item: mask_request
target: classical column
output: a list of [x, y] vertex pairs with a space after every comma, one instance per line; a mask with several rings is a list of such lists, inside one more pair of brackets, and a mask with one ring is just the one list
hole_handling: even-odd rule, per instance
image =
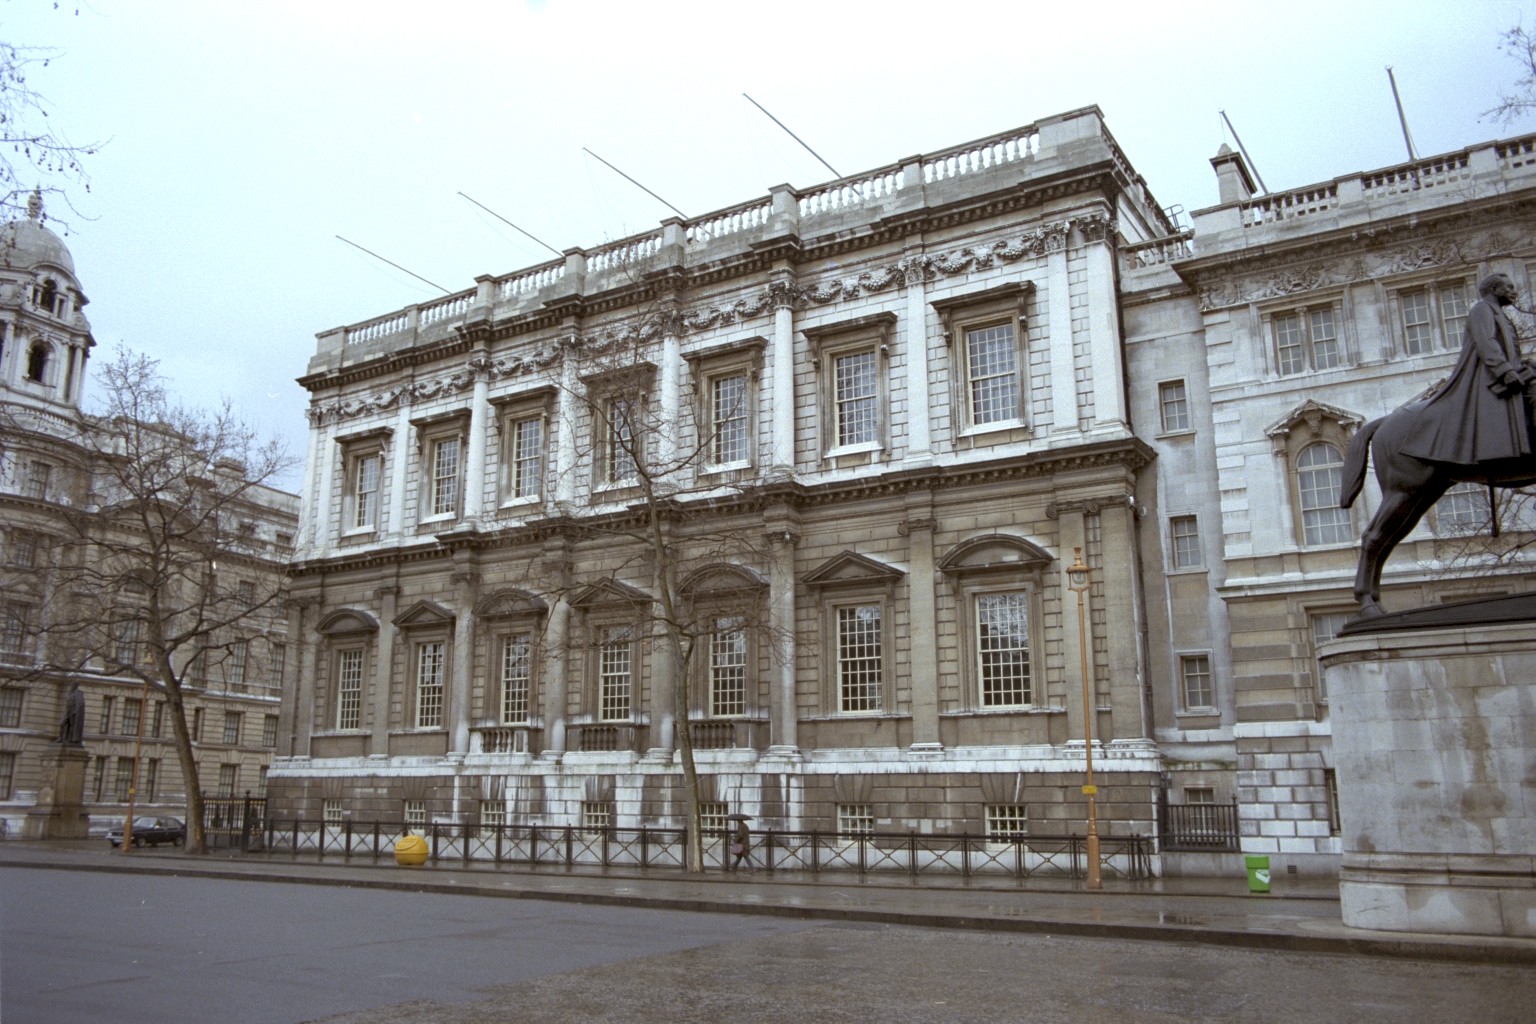
[[770, 553], [769, 611], [770, 641], [775, 647], [770, 658], [771, 674], [769, 702], [770, 724], [770, 745], [767, 752], [770, 756], [798, 758], [796, 683], [796, 658], [795, 553], [799, 535], [798, 524], [783, 516], [769, 518], [766, 534]]
[[382, 758], [389, 755], [391, 688], [393, 677], [393, 656], [397, 631], [394, 623], [397, 613], [398, 587], [382, 586], [374, 592], [379, 604], [380, 619], [373, 660], [372, 720], [369, 752], [370, 756]]
[[1094, 404], [1094, 427], [1129, 430], [1123, 383], [1124, 378], [1115, 275], [1113, 242], [1116, 229], [1114, 221], [1104, 214], [1095, 214], [1077, 223], [1084, 242], [1085, 283]]
[[[1046, 570], [1054, 575], [1060, 602], [1061, 624], [1059, 638], [1064, 650], [1075, 651], [1079, 638], [1079, 603], [1067, 587], [1066, 568], [1073, 563], [1073, 551], [1080, 548], [1090, 569], [1090, 583], [1103, 581], [1102, 567], [1096, 554], [1089, 550], [1086, 519], [1089, 503], [1077, 499], [1052, 504], [1046, 509], [1048, 517], [1058, 520], [1058, 563]], [[1068, 712], [1066, 736], [1079, 738], [1069, 741], [1069, 745], [1080, 744], [1085, 733], [1085, 716], [1094, 714], [1098, 701], [1094, 673], [1092, 614], [1093, 590], [1089, 589], [1082, 605], [1088, 648], [1087, 668], [1092, 707], [1083, 708], [1083, 666], [1081, 657], [1069, 656], [1062, 659], [1064, 695]], [[1094, 729], [1095, 740], [1101, 740], [1099, 729]]]
[[682, 362], [680, 337], [681, 319], [679, 311], [671, 303], [659, 316], [663, 334], [657, 393], [660, 409], [659, 424], [663, 427], [654, 438], [646, 438], [646, 443], [656, 442], [654, 465], [664, 470], [671, 466], [676, 455], [682, 424], [680, 404], [680, 383]]
[[388, 522], [381, 526], [380, 534], [404, 535], [406, 496], [410, 454], [415, 444], [414, 432], [410, 420], [410, 405], [407, 392], [402, 389], [394, 434], [389, 441], [390, 485]]
[[565, 751], [566, 731], [568, 662], [572, 655], [568, 640], [571, 607], [564, 595], [557, 595], [549, 609], [544, 644], [543, 708], [545, 725], [543, 755], [557, 758]]
[[577, 451], [576, 442], [580, 404], [577, 374], [577, 358], [571, 346], [566, 344], [562, 352], [561, 380], [558, 401], [559, 430], [556, 439], [555, 461], [556, 471], [556, 503], [563, 507], [575, 500]]
[[482, 355], [471, 361], [470, 368], [474, 376], [466, 454], [464, 522], [475, 523], [482, 514], [487, 483], [486, 462], [489, 379], [488, 370], [489, 361]]
[[905, 331], [906, 338], [907, 446], [905, 461], [908, 465], [925, 465], [932, 462], [927, 319], [928, 312], [925, 283], [930, 271], [927, 257], [908, 257], [900, 261], [906, 286], [907, 305]]
[[452, 669], [449, 684], [445, 689], [445, 718], [450, 734], [449, 756], [461, 757], [469, 751], [471, 710], [470, 703], [475, 635], [473, 610], [479, 602], [480, 573], [470, 566], [457, 566], [450, 577], [456, 596]]
[[318, 479], [322, 474], [322, 468], [319, 464], [323, 452], [324, 430], [319, 409], [313, 406], [307, 411], [311, 426], [306, 437], [305, 471], [308, 477], [304, 505], [301, 512], [295, 550], [312, 554], [318, 554], [324, 542], [325, 526], [328, 520], [326, 514], [329, 498]]
[[1143, 696], [1144, 674], [1139, 654], [1144, 626], [1141, 617], [1140, 586], [1134, 535], [1136, 513], [1132, 499], [1128, 496], [1120, 500], [1107, 499], [1099, 508], [1099, 533], [1101, 594], [1106, 630], [1107, 656], [1106, 679], [1111, 715], [1098, 720], [1104, 726], [1101, 738], [1106, 743], [1114, 738], [1143, 738], [1149, 735]]
[[[280, 731], [287, 739], [286, 756], [310, 756], [309, 739], [315, 732], [314, 710], [317, 698], [317, 660], [324, 647], [316, 641], [314, 632], [319, 601], [318, 597], [304, 597], [290, 600], [290, 624], [293, 628], [287, 654], [288, 664], [284, 666], [284, 679], [294, 678], [292, 695], [282, 694], [279, 725]], [[301, 752], [296, 746], [299, 737], [303, 737], [304, 748]]]
[[909, 635], [908, 668], [910, 675], [912, 730], [912, 749], [917, 752], [942, 749], [939, 731], [939, 705], [933, 536], [937, 523], [932, 517], [931, 493], [910, 496], [907, 503], [907, 518], [899, 527], [899, 532], [908, 538], [909, 566], [908, 585]]
[[1052, 434], [1077, 433], [1079, 428], [1078, 405], [1068, 261], [1066, 246], [1069, 227], [1064, 223], [1050, 224], [1045, 228], [1047, 321], [1047, 335], [1050, 354], [1052, 409]]
[[795, 406], [794, 395], [794, 306], [798, 290], [787, 275], [776, 279], [770, 284], [770, 298], [774, 306], [774, 329], [767, 377], [769, 400], [766, 404], [772, 418], [772, 461], [770, 472], [777, 476], [793, 475], [795, 464], [794, 437]]

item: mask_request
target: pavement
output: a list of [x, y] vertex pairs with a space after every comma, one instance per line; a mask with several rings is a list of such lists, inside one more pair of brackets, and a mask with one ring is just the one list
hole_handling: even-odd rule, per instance
[[835, 873], [774, 872], [685, 874], [674, 870], [574, 868], [441, 862], [410, 869], [383, 858], [220, 852], [194, 857], [170, 846], [121, 852], [100, 839], [77, 841], [0, 841], [0, 868], [36, 868], [204, 877], [640, 907], [1022, 933], [1167, 941], [1290, 951], [1421, 958], [1477, 963], [1536, 964], [1536, 939], [1384, 932], [1349, 928], [1341, 921], [1336, 881], [1278, 877], [1269, 894], [1249, 894], [1245, 879], [1197, 878], [1132, 881], [1105, 878], [1101, 892], [1087, 892], [1079, 879], [1033, 877], [1022, 881], [929, 876], [918, 879]]

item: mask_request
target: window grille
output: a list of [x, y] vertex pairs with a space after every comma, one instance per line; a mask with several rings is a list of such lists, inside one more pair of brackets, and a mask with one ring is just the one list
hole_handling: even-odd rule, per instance
[[322, 816], [325, 826], [333, 828], [344, 826], [344, 814], [343, 801], [338, 799], [324, 799], [322, 806]]
[[116, 773], [114, 789], [114, 801], [120, 803], [128, 802], [133, 783], [134, 766], [132, 757], [118, 757], [116, 763]]
[[600, 833], [612, 826], [612, 807], [607, 801], [583, 801], [581, 805], [581, 830], [591, 833]]
[[840, 836], [848, 838], [871, 834], [874, 830], [874, 816], [871, 806], [866, 804], [838, 804], [837, 809], [837, 831]]
[[1020, 804], [987, 805], [985, 809], [984, 831], [987, 838], [1012, 838], [1025, 835], [1027, 831], [1027, 806]]
[[403, 822], [409, 828], [424, 828], [427, 823], [426, 801], [420, 800], [404, 800], [402, 810]]
[[498, 827], [506, 824], [506, 803], [501, 800], [481, 800], [479, 807], [480, 825], [487, 827]]
[[725, 802], [700, 802], [700, 814], [701, 828], [704, 833], [723, 831], [730, 829], [730, 821], [727, 816], [729, 812], [729, 805]]

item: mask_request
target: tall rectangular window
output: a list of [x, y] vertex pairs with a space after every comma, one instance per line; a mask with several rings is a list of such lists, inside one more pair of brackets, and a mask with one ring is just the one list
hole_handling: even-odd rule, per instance
[[265, 715], [263, 719], [262, 746], [269, 749], [274, 748], [277, 743], [279, 716], [275, 715]]
[[20, 687], [2, 687], [0, 691], [0, 728], [15, 728], [20, 727], [24, 692]]
[[1342, 835], [1342, 826], [1336, 769], [1325, 768], [1323, 770], [1327, 817], [1330, 835]]
[[977, 673], [982, 707], [1003, 707], [1028, 705], [1032, 699], [1031, 670], [1029, 642], [1028, 594], [1022, 591], [975, 595]]
[[103, 735], [111, 735], [115, 700], [114, 696], [103, 696], [102, 701], [98, 732]]
[[1465, 282], [1449, 282], [1401, 292], [1398, 297], [1405, 353], [1411, 355], [1424, 354], [1438, 349], [1453, 348], [1459, 345], [1465, 328], [1465, 319], [1469, 309], [1468, 288]]
[[350, 527], [355, 530], [371, 530], [377, 528], [379, 521], [382, 456], [376, 452], [358, 456], [354, 463], [352, 477], [352, 513]]
[[1302, 514], [1303, 538], [1307, 545], [1347, 543], [1353, 540], [1352, 522], [1349, 510], [1338, 507], [1342, 486], [1343, 456], [1335, 446], [1325, 442], [1316, 442], [1303, 449], [1296, 461], [1296, 480]]
[[143, 624], [139, 618], [121, 618], [112, 624], [113, 656], [118, 665], [127, 667], [139, 665]]
[[225, 798], [237, 796], [238, 786], [239, 764], [222, 764], [219, 770], [218, 795]]
[[223, 723], [223, 743], [227, 745], [236, 745], [240, 744], [243, 717], [240, 712], [225, 712]]
[[15, 752], [0, 752], [0, 800], [10, 800], [13, 792], [15, 769]]
[[[1310, 616], [1311, 636], [1315, 661], [1317, 647], [1336, 638], [1351, 616], [1350, 612], [1339, 611], [1315, 613]], [[1322, 672], [1320, 666], [1315, 666], [1317, 684], [1317, 700], [1327, 701], [1326, 677]]]
[[879, 712], [883, 705], [883, 607], [877, 603], [838, 607], [836, 611], [837, 646], [837, 670], [839, 710], [845, 713]]
[[193, 743], [200, 743], [202, 740], [204, 713], [203, 708], [197, 708], [193, 710], [193, 716], [190, 731], [190, 737]]
[[1020, 379], [1013, 323], [1008, 322], [970, 328], [965, 331], [966, 349], [966, 365], [971, 424], [979, 425], [1016, 422], [1020, 417]]
[[25, 497], [41, 500], [46, 499], [48, 495], [52, 468], [50, 464], [40, 461], [34, 460], [28, 462], [23, 492]]
[[1330, 307], [1311, 311], [1308, 315], [1310, 338], [1313, 356], [1313, 369], [1324, 370], [1335, 368], [1343, 362], [1333, 311]]
[[1210, 656], [1202, 655], [1188, 655], [1180, 657], [1180, 670], [1183, 704], [1185, 709], [1208, 709], [1216, 706]]
[[457, 514], [459, 506], [461, 463], [461, 439], [455, 436], [438, 439], [432, 445], [430, 511], [431, 516], [445, 516]]
[[836, 355], [833, 360], [834, 379], [835, 428], [837, 445], [841, 447], [874, 443], [879, 440], [879, 404], [878, 357], [874, 349]]
[[1336, 315], [1332, 306], [1326, 306], [1276, 314], [1270, 317], [1270, 328], [1274, 344], [1277, 369], [1281, 375], [1298, 374], [1309, 370], [1318, 371], [1333, 369], [1343, 364], [1344, 356], [1342, 341], [1338, 336]]
[[536, 415], [513, 420], [510, 424], [509, 439], [510, 446], [508, 498], [533, 498], [541, 495], [544, 466], [544, 421], [542, 416]]
[[443, 722], [445, 657], [446, 644], [442, 641], [432, 641], [416, 644], [416, 709], [415, 728], [430, 729], [442, 728]]
[[14, 664], [28, 661], [32, 655], [33, 645], [31, 625], [32, 617], [32, 607], [21, 602], [8, 601], [0, 605], [0, 660]]
[[322, 804], [322, 822], [329, 828], [343, 827], [344, 823], [344, 808], [343, 801], [339, 799], [323, 799]]
[[126, 803], [129, 799], [133, 783], [134, 766], [132, 757], [119, 757], [116, 762], [116, 773], [114, 789], [114, 801], [120, 803]]
[[608, 721], [629, 719], [631, 712], [632, 672], [633, 645], [629, 628], [609, 627], [604, 629], [598, 653], [599, 713], [600, 720]]
[[1184, 380], [1163, 382], [1159, 384], [1159, 402], [1161, 421], [1161, 429], [1163, 433], [1176, 433], [1190, 430], [1190, 417], [1187, 388]]
[[122, 733], [131, 736], [138, 736], [141, 728], [143, 703], [141, 698], [125, 698], [124, 702], [122, 720]]
[[710, 378], [709, 410], [711, 434], [710, 443], [710, 462], [719, 465], [748, 462], [750, 456], [749, 415], [749, 376], [744, 373], [732, 373]]
[[360, 648], [338, 651], [337, 658], [337, 714], [336, 727], [343, 730], [358, 729], [361, 725], [361, 705], [363, 670], [363, 652]]
[[160, 759], [149, 759], [144, 762], [143, 794], [146, 802], [153, 803], [157, 801], [159, 795], [158, 790]]
[[157, 701], [154, 706], [150, 723], [150, 736], [153, 738], [159, 738], [163, 735], [165, 703], [162, 701]]
[[609, 398], [605, 406], [606, 441], [604, 446], [605, 464], [605, 482], [610, 483], [623, 483], [635, 480], [639, 474], [639, 450], [642, 443], [637, 421], [641, 411], [639, 399], [631, 395], [617, 395]]
[[711, 717], [739, 716], [745, 713], [747, 640], [742, 621], [738, 618], [722, 618], [715, 621], [715, 628], [709, 637], [709, 695]]
[[27, 569], [34, 568], [38, 560], [38, 538], [36, 534], [25, 530], [13, 529], [10, 534], [9, 550], [10, 564], [18, 568]]
[[1170, 516], [1170, 544], [1172, 559], [1172, 569], [1191, 569], [1200, 568], [1203, 564], [1203, 559], [1197, 517], [1193, 515]]
[[502, 724], [512, 725], [528, 723], [529, 719], [532, 675], [532, 637], [530, 633], [523, 632], [504, 636], [501, 641], [500, 678], [501, 700], [500, 719]]
[[244, 683], [246, 679], [247, 667], [249, 655], [249, 639], [240, 638], [233, 641], [231, 646], [228, 670], [228, 680], [233, 683]]

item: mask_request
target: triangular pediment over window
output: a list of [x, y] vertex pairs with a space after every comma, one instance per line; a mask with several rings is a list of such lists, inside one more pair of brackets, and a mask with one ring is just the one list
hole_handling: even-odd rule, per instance
[[867, 584], [885, 584], [901, 579], [905, 574], [902, 570], [869, 557], [846, 550], [829, 559], [804, 577], [804, 583], [811, 587], [822, 587]]
[[535, 594], [516, 588], [504, 588], [493, 593], [481, 601], [474, 611], [477, 618], [506, 618], [536, 616], [544, 613], [547, 609], [546, 603]]
[[1051, 555], [1038, 546], [1022, 538], [1001, 534], [993, 534], [967, 540], [954, 547], [938, 561], [938, 569], [947, 575], [1004, 571], [1023, 571], [1038, 572], [1055, 561]]
[[1362, 424], [1363, 419], [1344, 410], [1309, 399], [1297, 407], [1283, 419], [1266, 429], [1266, 435], [1274, 440], [1283, 440], [1299, 427], [1304, 426], [1314, 434], [1318, 433], [1319, 427], [1325, 422], [1332, 422], [1347, 433]]
[[642, 605], [650, 603], [652, 599], [650, 595], [632, 586], [613, 579], [605, 579], [585, 587], [575, 595], [571, 602], [572, 606], [578, 608], [588, 608], [596, 606], [618, 604]]
[[456, 617], [452, 612], [440, 605], [427, 601], [421, 601], [414, 604], [393, 620], [396, 627], [402, 629], [413, 629], [452, 626]]
[[367, 612], [351, 609], [341, 609], [330, 613], [316, 625], [316, 632], [324, 636], [331, 637], [376, 633], [378, 628], [377, 620]]

